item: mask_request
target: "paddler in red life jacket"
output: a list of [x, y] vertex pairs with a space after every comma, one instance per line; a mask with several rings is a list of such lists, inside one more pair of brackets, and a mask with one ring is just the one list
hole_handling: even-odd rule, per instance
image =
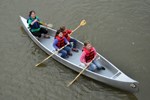
[[89, 65], [88, 69], [92, 71], [93, 71], [97, 70], [95, 69], [102, 70], [100, 69], [105, 70], [104, 66], [103, 68], [102, 66], [98, 60], [97, 59], [93, 60], [95, 57], [96, 59], [97, 53], [94, 47], [91, 47], [93, 46], [89, 43], [91, 42], [85, 42], [84, 45], [83, 49], [81, 50], [83, 50], [81, 55], [80, 60], [83, 66], [84, 63], [84, 66], [87, 66], [90, 61], [91, 63], [91, 61], [93, 62]]
[[[35, 36], [39, 38], [41, 37], [41, 33], [42, 35], [43, 33], [45, 38], [49, 38], [51, 36], [47, 33], [49, 32], [44, 28], [40, 27], [41, 23], [40, 25], [40, 20], [38, 16], [36, 16], [35, 10], [34, 12], [33, 10], [29, 12], [29, 19], [28, 17], [27, 22], [29, 26], [31, 33]], [[44, 26], [46, 26], [45, 24]]]
[[[69, 41], [64, 37], [62, 32], [59, 30], [56, 32], [55, 38], [53, 43], [53, 47], [57, 50], [61, 49], [63, 47], [68, 44], [69, 44]], [[61, 52], [61, 57], [64, 58], [69, 58], [67, 57], [72, 56], [71, 49], [69, 46], [66, 46], [66, 47], [59, 51], [60, 54]]]
[[[77, 42], [76, 40], [70, 37], [70, 35], [72, 32], [73, 31], [65, 28], [67, 27], [63, 26], [62, 27], [61, 26], [59, 30], [63, 33], [64, 36], [68, 41], [73, 43], [73, 46], [72, 51], [77, 52], [78, 52], [78, 49], [76, 48]], [[71, 43], [70, 46], [71, 47], [72, 47]]]

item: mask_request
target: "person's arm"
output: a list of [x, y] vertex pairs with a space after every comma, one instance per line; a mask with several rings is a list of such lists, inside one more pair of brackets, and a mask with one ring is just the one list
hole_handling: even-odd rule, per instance
[[68, 34], [72, 33], [72, 30], [67, 29], [66, 31]]
[[38, 22], [39, 24], [40, 20], [39, 17], [36, 16], [36, 19], [30, 24], [32, 25], [36, 22]]
[[29, 19], [28, 21], [28, 25], [31, 27], [32, 20]]
[[65, 43], [68, 44], [69, 44], [69, 42], [65, 37], [64, 39]]
[[38, 16], [36, 16], [37, 21], [40, 25], [44, 25], [43, 24]]
[[83, 51], [80, 57], [80, 61], [86, 65], [87, 64], [85, 59], [85, 55], [86, 55], [85, 51]]
[[41, 22], [40, 21], [40, 19], [37, 15], [36, 17], [37, 21]]
[[30, 19], [27, 21], [29, 26], [33, 25], [35, 22], [40, 22], [39, 16], [38, 18], [36, 15], [36, 19], [33, 21]]
[[31, 24], [32, 25], [39, 20], [35, 19]]
[[33, 22], [32, 21], [30, 25], [32, 25], [36, 22], [38, 22], [40, 25], [40, 20], [38, 16], [36, 16], [36, 18]]
[[72, 33], [72, 30], [66, 30], [66, 31], [68, 35], [68, 37], [70, 37]]
[[60, 49], [55, 45], [58, 43], [58, 40], [56, 39], [54, 39], [53, 46], [56, 50]]
[[94, 57], [98, 56], [97, 55], [96, 49], [94, 47]]
[[27, 22], [29, 25], [32, 23], [31, 19], [28, 19]]
[[41, 25], [48, 27], [47, 24], [39, 20], [41, 19], [37, 16], [36, 15], [37, 22]]

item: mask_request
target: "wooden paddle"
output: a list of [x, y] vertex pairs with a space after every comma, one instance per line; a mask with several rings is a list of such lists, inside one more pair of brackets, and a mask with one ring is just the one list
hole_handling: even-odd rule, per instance
[[40, 21], [39, 23], [47, 27], [52, 28], [54, 26], [51, 24], [47, 24], [43, 22]]
[[[50, 55], [42, 61], [34, 66], [38, 67], [36, 66], [38, 66], [47, 60], [51, 57], [56, 54], [61, 50], [68, 45], [68, 44], [62, 47], [62, 48]], [[81, 21], [79, 26], [73, 30], [71, 34], [76, 31], [79, 27], [83, 26], [87, 23], [85, 22], [87, 21], [83, 20]]]
[[93, 59], [90, 63], [89, 61], [89, 64], [86, 66], [85, 67], [73, 80], [66, 86], [68, 87], [74, 83], [79, 77], [88, 67], [96, 57], [94, 58]]
[[52, 54], [39, 63], [35, 65], [37, 67], [38, 66], [47, 60], [54, 55], [57, 54], [57, 53], [68, 45], [70, 44], [67, 44], [61, 48], [57, 51], [56, 51]]
[[82, 26], [83, 26], [87, 23], [85, 22], [87, 21], [83, 20], [79, 23], [81, 24], [75, 28], [72, 32], [71, 34], [75, 31]]

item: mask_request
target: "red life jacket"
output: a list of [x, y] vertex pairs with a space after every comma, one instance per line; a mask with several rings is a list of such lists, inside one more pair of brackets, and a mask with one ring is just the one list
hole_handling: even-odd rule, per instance
[[87, 63], [91, 61], [91, 59], [92, 61], [95, 55], [94, 48], [93, 46], [90, 50], [88, 50], [84, 47], [82, 50], [86, 53], [85, 56], [85, 60]]
[[58, 48], [60, 48], [64, 46], [65, 46], [66, 42], [65, 44], [65, 37], [61, 37], [57, 36], [56, 38], [58, 41], [58, 43], [56, 44]]
[[71, 30], [64, 30], [66, 31], [62, 32], [65, 38], [69, 41], [70, 41], [70, 36], [67, 36], [73, 31]]

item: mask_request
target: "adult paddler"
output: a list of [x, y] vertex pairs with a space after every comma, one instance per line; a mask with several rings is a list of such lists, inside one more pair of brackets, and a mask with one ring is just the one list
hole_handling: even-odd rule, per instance
[[[29, 16], [27, 20], [27, 22], [29, 26], [31, 33], [35, 36], [39, 38], [42, 36], [43, 33], [45, 38], [49, 38], [51, 36], [47, 33], [49, 32], [44, 28], [40, 27], [40, 20], [38, 16], [36, 16], [35, 10], [34, 12], [33, 10], [29, 12]], [[46, 26], [45, 23], [44, 25]]]

